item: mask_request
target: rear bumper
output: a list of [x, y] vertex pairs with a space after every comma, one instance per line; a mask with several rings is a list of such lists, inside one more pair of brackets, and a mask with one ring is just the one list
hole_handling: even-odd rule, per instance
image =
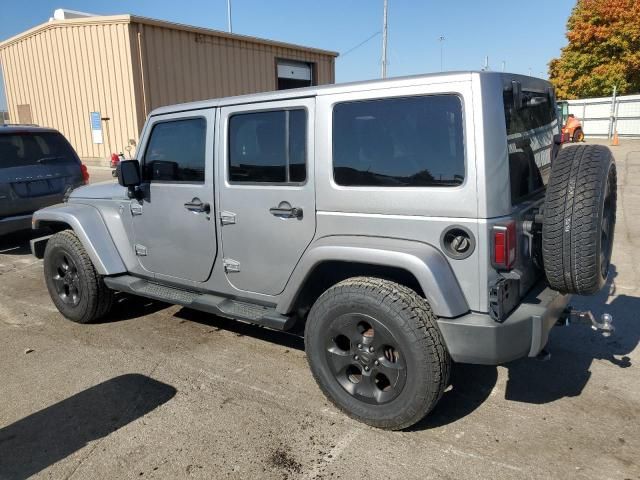
[[18, 231], [31, 229], [32, 214], [28, 214], [0, 219], [0, 235], [2, 235]]
[[544, 347], [548, 340], [549, 332], [563, 313], [570, 299], [570, 295], [564, 295], [550, 289], [541, 282], [523, 299], [523, 302], [501, 323], [494, 321], [488, 314], [472, 313], [453, 319], [439, 319], [438, 323], [451, 357], [456, 362], [477, 364], [496, 365], [527, 356], [536, 356]]

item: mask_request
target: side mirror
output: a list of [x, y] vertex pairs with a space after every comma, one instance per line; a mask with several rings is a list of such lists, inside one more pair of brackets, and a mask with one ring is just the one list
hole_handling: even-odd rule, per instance
[[139, 161], [134, 159], [135, 160], [124, 160], [120, 161], [116, 168], [117, 179], [120, 185], [128, 188], [130, 197], [134, 197], [136, 187], [141, 184], [140, 167]]

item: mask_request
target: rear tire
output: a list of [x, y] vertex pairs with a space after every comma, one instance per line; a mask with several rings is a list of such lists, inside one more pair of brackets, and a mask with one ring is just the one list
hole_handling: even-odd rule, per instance
[[65, 230], [52, 236], [47, 243], [44, 255], [44, 270], [46, 285], [52, 300], [59, 311], [68, 319], [78, 323], [91, 323], [101, 318], [109, 312], [113, 303], [114, 295], [112, 291], [106, 287], [102, 278], [96, 271], [86, 251], [73, 231]]
[[309, 314], [305, 331], [305, 348], [312, 373], [323, 393], [340, 409], [353, 418], [375, 427], [393, 430], [409, 427], [421, 419], [436, 405], [448, 383], [451, 361], [436, 322], [436, 318], [426, 300], [409, 288], [387, 280], [368, 277], [355, 277], [340, 282], [323, 293], [313, 306]]
[[583, 142], [584, 140], [584, 134], [582, 130], [583, 129], [576, 129], [573, 134], [572, 141], [572, 142], [576, 143]]
[[563, 293], [591, 295], [600, 290], [606, 281], [609, 269], [615, 228], [617, 194], [616, 169], [610, 149], [601, 145], [581, 145], [564, 148], [553, 162], [551, 175], [547, 188], [544, 211], [544, 221], [542, 231], [542, 248], [544, 268], [550, 286]]

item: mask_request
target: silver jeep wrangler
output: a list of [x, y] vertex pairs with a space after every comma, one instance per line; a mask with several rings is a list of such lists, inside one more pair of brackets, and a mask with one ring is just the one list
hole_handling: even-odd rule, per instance
[[118, 168], [118, 184], [100, 184], [74, 189], [66, 203], [35, 212], [33, 227], [50, 227], [56, 234], [32, 241], [33, 254], [44, 259], [44, 275], [53, 302], [66, 318], [81, 323], [96, 321], [110, 312], [115, 292], [126, 292], [280, 330], [303, 329], [310, 369], [325, 395], [346, 414], [377, 427], [400, 430], [417, 422], [435, 406], [448, 384], [451, 362], [497, 364], [541, 353], [551, 328], [565, 316], [570, 294], [594, 294], [604, 285], [609, 269], [616, 212], [616, 169], [607, 147], [579, 145], [561, 149], [554, 91], [547, 81], [524, 76], [490, 72], [460, 72], [273, 92], [162, 107], [149, 114], [135, 160], [123, 161]]

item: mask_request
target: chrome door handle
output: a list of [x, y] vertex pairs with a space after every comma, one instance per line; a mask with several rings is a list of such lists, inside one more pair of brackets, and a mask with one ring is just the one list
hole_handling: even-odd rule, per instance
[[209, 214], [211, 212], [211, 208], [209, 203], [203, 203], [199, 198], [195, 198], [190, 202], [184, 204], [185, 208], [190, 211], [196, 213], [205, 213]]
[[303, 212], [302, 208], [295, 207], [287, 208], [274, 207], [269, 210], [271, 214], [280, 218], [292, 218], [303, 219]]

